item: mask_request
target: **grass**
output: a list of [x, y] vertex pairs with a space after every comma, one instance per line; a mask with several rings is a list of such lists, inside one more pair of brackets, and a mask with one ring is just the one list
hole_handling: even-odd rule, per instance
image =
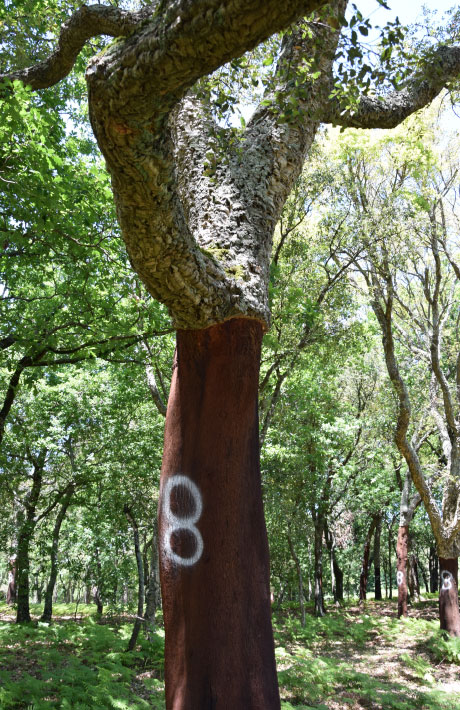
[[[460, 643], [458, 639], [449, 639], [438, 630], [435, 600], [431, 600], [413, 611], [414, 618], [399, 621], [395, 617], [395, 605], [370, 601], [363, 610], [352, 606], [331, 612], [319, 620], [308, 614], [306, 628], [301, 627], [295, 609], [284, 609], [274, 617], [275, 643], [283, 710], [384, 710], [460, 710], [460, 684], [459, 677]], [[75, 620], [73, 605], [55, 605], [56, 621], [50, 625], [37, 622], [17, 627], [12, 621], [11, 610], [0, 604], [0, 682], [0, 710], [108, 710], [164, 710], [164, 640], [162, 630], [158, 630], [151, 644], [141, 638], [135, 652], [125, 652], [132, 625], [126, 618], [114, 613], [99, 620], [94, 614], [94, 607], [80, 606]], [[32, 613], [38, 615], [41, 610], [32, 606]]]

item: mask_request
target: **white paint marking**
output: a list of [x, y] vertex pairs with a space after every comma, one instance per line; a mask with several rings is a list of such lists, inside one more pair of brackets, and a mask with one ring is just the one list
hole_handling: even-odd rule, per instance
[[449, 571], [445, 570], [444, 569], [441, 573], [441, 579], [442, 583], [441, 587], [441, 591], [447, 591], [451, 589], [452, 589], [452, 584], [454, 580], [453, 576]]
[[[203, 506], [200, 492], [196, 484], [188, 477], [180, 474], [176, 474], [168, 479], [165, 486], [163, 496], [163, 512], [166, 522], [166, 526], [163, 538], [164, 549], [168, 557], [173, 561], [182, 566], [192, 566], [199, 560], [203, 552], [204, 546], [201, 534], [195, 524], [199, 519], [202, 513]], [[171, 511], [171, 494], [173, 489], [179, 486], [184, 487], [190, 495], [194, 503], [195, 509], [192, 515], [181, 517]], [[171, 546], [171, 537], [173, 533], [180, 530], [187, 530], [195, 537], [196, 547], [194, 554], [190, 557], [183, 557], [175, 552]]]
[[396, 575], [397, 585], [400, 586], [403, 584], [404, 580], [404, 572], [400, 570], [398, 570]]

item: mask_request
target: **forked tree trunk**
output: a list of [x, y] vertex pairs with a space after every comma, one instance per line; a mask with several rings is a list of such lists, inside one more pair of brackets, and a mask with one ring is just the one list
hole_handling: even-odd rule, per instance
[[446, 630], [450, 636], [460, 637], [460, 618], [458, 596], [458, 558], [445, 558], [439, 557], [440, 569], [439, 611], [440, 621], [440, 628]]
[[275, 710], [280, 708], [271, 625], [268, 548], [262, 501], [259, 462], [259, 439], [257, 406], [259, 361], [263, 326], [256, 320], [238, 318], [203, 330], [178, 331], [176, 355], [166, 420], [159, 514], [160, 568], [166, 641], [165, 656], [166, 710], [233, 710], [237, 708]]
[[397, 554], [397, 574], [398, 596], [398, 619], [402, 616], [407, 616], [407, 597], [408, 593], [407, 580], [408, 544], [409, 534], [409, 525], [399, 526], [398, 533], [397, 546], [396, 550]]

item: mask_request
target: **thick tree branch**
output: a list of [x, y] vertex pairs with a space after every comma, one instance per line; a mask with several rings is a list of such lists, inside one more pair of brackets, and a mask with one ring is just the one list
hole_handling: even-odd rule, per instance
[[98, 4], [89, 6], [83, 5], [62, 25], [56, 48], [47, 59], [33, 66], [6, 74], [0, 74], [0, 82], [5, 79], [14, 80], [19, 80], [37, 90], [49, 87], [57, 83], [70, 73], [78, 55], [88, 40], [97, 36], [105, 35], [115, 37], [126, 37], [133, 33], [152, 12], [152, 8], [146, 8], [136, 13], [129, 12]]
[[460, 47], [439, 46], [433, 53], [430, 59], [430, 64], [425, 66], [420, 72], [409, 79], [403, 88], [386, 96], [362, 96], [354, 114], [344, 113], [338, 102], [330, 101], [323, 116], [324, 121], [345, 127], [364, 128], [392, 128], [398, 125], [411, 114], [432, 102], [441, 91], [451, 82], [457, 80], [460, 74]]

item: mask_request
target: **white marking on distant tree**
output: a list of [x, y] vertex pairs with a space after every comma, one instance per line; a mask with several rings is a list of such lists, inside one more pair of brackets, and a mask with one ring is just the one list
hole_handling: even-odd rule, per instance
[[452, 574], [448, 571], [444, 569], [441, 573], [441, 591], [447, 591], [451, 589], [452, 589], [454, 579]]

